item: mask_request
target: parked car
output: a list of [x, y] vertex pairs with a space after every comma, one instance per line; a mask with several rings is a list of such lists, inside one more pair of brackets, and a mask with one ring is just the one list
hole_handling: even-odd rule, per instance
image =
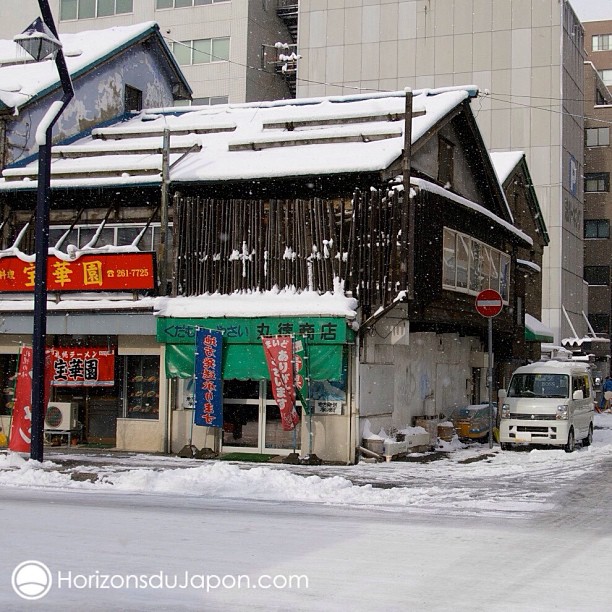
[[576, 440], [581, 440], [584, 447], [592, 444], [595, 394], [589, 365], [568, 361], [549, 360], [520, 367], [514, 372], [507, 391], [500, 390], [498, 396], [501, 404], [500, 441], [502, 449], [510, 449], [512, 444], [543, 444], [562, 447], [568, 452], [574, 451]]

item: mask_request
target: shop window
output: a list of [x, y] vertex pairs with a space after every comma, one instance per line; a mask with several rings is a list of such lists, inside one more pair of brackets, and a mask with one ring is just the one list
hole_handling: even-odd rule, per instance
[[584, 188], [585, 192], [609, 192], [609, 173], [605, 172], [600, 172], [598, 173], [586, 173], [584, 180]]
[[590, 285], [594, 285], [605, 286], [609, 285], [609, 266], [584, 266], [584, 280]]
[[126, 371], [126, 414], [127, 418], [154, 419], [159, 418], [159, 383], [160, 361], [159, 356], [148, 356], [138, 355], [136, 356], [127, 356]]
[[609, 237], [610, 223], [608, 219], [585, 219], [584, 224], [584, 239], [608, 239]]
[[[15, 386], [17, 377], [18, 355], [12, 354], [0, 355], [0, 388], [2, 391], [0, 402], [0, 414], [5, 415], [11, 414], [14, 404], [14, 400]], [[3, 432], [8, 436], [8, 432]]]

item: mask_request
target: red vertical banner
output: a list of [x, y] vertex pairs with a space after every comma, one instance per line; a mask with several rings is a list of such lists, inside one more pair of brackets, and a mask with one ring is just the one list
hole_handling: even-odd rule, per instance
[[295, 408], [295, 393], [293, 367], [293, 344], [291, 336], [278, 336], [274, 337], [262, 336], [262, 342], [270, 376], [272, 391], [276, 402], [280, 410], [282, 430], [292, 431], [299, 421], [299, 416]]
[[[12, 416], [9, 444], [9, 449], [18, 452], [30, 452], [32, 416], [31, 412], [32, 400], [32, 376], [33, 352], [31, 347], [23, 347], [20, 356]], [[49, 397], [51, 378], [51, 352], [47, 351], [46, 356], [45, 379], [45, 394], [44, 405], [46, 409]]]

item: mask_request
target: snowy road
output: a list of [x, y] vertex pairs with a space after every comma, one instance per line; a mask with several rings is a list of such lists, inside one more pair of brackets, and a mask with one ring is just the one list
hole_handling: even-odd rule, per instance
[[[303, 610], [308, 611], [433, 610], [610, 610], [612, 599], [609, 570], [612, 565], [611, 511], [612, 505], [612, 415], [600, 416], [594, 446], [569, 454], [559, 451], [490, 452], [486, 446], [459, 450], [443, 460], [427, 463], [361, 464], [357, 466], [303, 467], [236, 465], [220, 462], [182, 462], [172, 458], [138, 456], [116, 459], [98, 456], [65, 459], [58, 453], [38, 468], [14, 455], [0, 456], [0, 509], [3, 519], [3, 553], [0, 558], [0, 605], [6, 610]], [[30, 559], [46, 565], [53, 584], [42, 600], [28, 602], [17, 595], [10, 583], [15, 567]], [[41, 586], [40, 573], [16, 572], [18, 585], [29, 580]]]
[[[536, 516], [534, 520], [419, 516], [307, 504], [207, 500], [199, 497], [175, 498], [163, 495], [112, 495], [89, 491], [47, 491], [5, 490], [0, 505], [4, 521], [5, 544], [0, 567], [3, 582], [0, 603], [7, 610], [289, 610], [608, 610], [612, 595], [607, 573], [612, 561], [609, 522], [582, 524], [580, 516], [589, 501], [567, 508], [567, 514], [553, 511]], [[230, 587], [237, 575], [248, 575], [255, 585], [260, 576], [281, 577], [306, 576], [309, 588], [259, 589], [215, 588], [205, 592], [203, 579], [188, 589], [84, 589], [81, 576], [114, 576], [117, 586], [125, 575], [157, 576], [162, 572], [188, 585], [183, 576], [218, 575]], [[42, 602], [21, 602], [10, 587], [9, 578], [14, 567], [28, 558], [44, 562], [56, 580], [61, 571], [62, 588], [53, 588]], [[597, 478], [600, 487], [610, 486], [610, 478]]]

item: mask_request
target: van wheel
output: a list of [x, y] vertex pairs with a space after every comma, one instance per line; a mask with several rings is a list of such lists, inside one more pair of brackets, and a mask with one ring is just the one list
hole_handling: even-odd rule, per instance
[[511, 450], [511, 444], [509, 443], [500, 443], [500, 447], [502, 451], [506, 451]]
[[587, 437], [582, 440], [582, 443], [583, 447], [587, 447], [591, 445], [593, 440], [593, 428], [592, 423], [589, 427], [589, 431]]
[[564, 447], [565, 452], [570, 453], [574, 452], [575, 448], [575, 437], [573, 428], [569, 431], [567, 443]]

